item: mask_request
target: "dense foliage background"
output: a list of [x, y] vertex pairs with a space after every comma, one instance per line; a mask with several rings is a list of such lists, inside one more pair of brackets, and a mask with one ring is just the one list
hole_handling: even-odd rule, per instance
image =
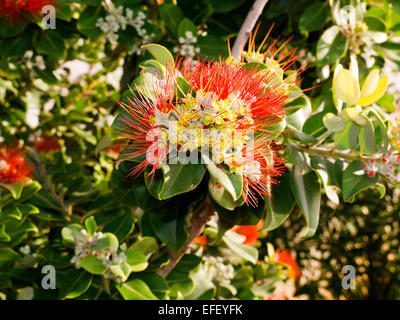
[[[258, 207], [237, 206], [236, 199], [219, 198], [209, 190], [207, 172], [194, 189], [183, 190], [187, 176], [180, 176], [177, 185], [170, 186], [173, 197], [164, 197], [146, 185], [143, 175], [136, 178], [128, 175], [135, 163], [130, 161], [115, 162], [124, 155], [111, 129], [123, 112], [118, 102], [130, 96], [129, 85], [141, 85], [150, 58], [157, 61], [157, 54], [141, 46], [155, 42], [175, 55], [218, 61], [230, 57], [228, 42], [232, 45], [254, 1], [242, 0], [164, 0], [90, 0], [82, 1], [56, 0], [56, 29], [44, 29], [41, 15], [30, 14], [10, 23], [1, 5], [0, 46], [0, 148], [7, 146], [22, 151], [33, 170], [29, 180], [0, 180], [0, 299], [335, 299], [399, 299], [399, 262], [399, 167], [396, 158], [400, 142], [395, 107], [399, 105], [400, 27], [400, 4], [395, 0], [341, 1], [269, 0], [259, 19], [260, 25], [254, 41], [259, 45], [274, 24], [261, 53], [275, 40], [277, 48], [283, 44], [288, 52], [296, 47], [302, 53], [290, 69], [303, 71], [297, 76], [303, 80], [290, 90], [286, 117], [278, 125], [273, 135], [287, 169], [272, 188], [272, 197], [261, 199]], [[356, 60], [361, 85], [371, 71], [380, 69], [377, 81], [389, 74], [387, 89], [364, 105], [349, 92], [344, 104], [339, 103], [341, 85], [351, 87], [352, 79], [344, 78], [333, 93], [333, 76], [339, 63], [347, 70]], [[182, 259], [166, 277], [159, 270], [169, 262], [172, 252], [179, 251], [188, 242], [188, 222], [206, 200], [216, 213]], [[356, 268], [356, 288], [347, 290], [342, 287], [342, 268], [347, 264]], [[44, 265], [54, 266], [56, 271], [56, 289], [45, 290], [42, 286]], [[7, 149], [0, 149], [0, 174], [5, 168]], [[388, 174], [386, 165], [398, 165]], [[264, 61], [258, 67], [272, 68]]]

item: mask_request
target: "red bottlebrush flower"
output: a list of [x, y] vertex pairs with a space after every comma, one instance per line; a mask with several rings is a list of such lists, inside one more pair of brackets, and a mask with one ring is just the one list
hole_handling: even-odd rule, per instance
[[[267, 43], [268, 38], [275, 24], [272, 25], [261, 43], [256, 50], [256, 36], [260, 26], [259, 23], [254, 32], [250, 36], [248, 44], [248, 50], [242, 53], [242, 62], [255, 62], [264, 64], [279, 77], [283, 79], [284, 72], [291, 70], [298, 58], [302, 56], [305, 52], [304, 50], [299, 52], [297, 48], [290, 50], [286, 48], [292, 38], [291, 37], [279, 46], [277, 44], [279, 39], [277, 39], [268, 45], [264, 52], [261, 51], [265, 43]], [[284, 81], [290, 86], [299, 84], [302, 79], [295, 79], [295, 77], [303, 72], [307, 69], [308, 64], [307, 62], [297, 69], [293, 75], [287, 77]]]
[[33, 168], [28, 162], [25, 157], [20, 150], [5, 146], [1, 146], [0, 149], [0, 183], [7, 184], [11, 184], [17, 181], [25, 182], [29, 180], [32, 172]]
[[291, 254], [289, 250], [285, 250], [281, 251], [279, 248], [278, 250], [276, 250], [273, 257], [273, 261], [284, 265], [288, 267], [288, 276], [292, 278], [296, 278], [300, 276], [301, 272], [298, 265]]
[[51, 136], [45, 136], [39, 137], [35, 136], [34, 141], [34, 149], [39, 153], [50, 153], [55, 152], [61, 149], [61, 147], [57, 137]]
[[48, 5], [55, 5], [55, 0], [0, 0], [0, 17], [4, 20], [9, 20], [11, 24], [15, 21], [20, 24], [23, 20], [30, 18], [30, 15], [34, 15], [39, 16], [42, 12], [42, 8]]
[[256, 243], [258, 239], [260, 234], [259, 231], [262, 227], [264, 224], [264, 220], [260, 220], [260, 221], [257, 225], [239, 226], [234, 227], [232, 230], [233, 231], [246, 237], [246, 238], [243, 242], [243, 244], [247, 244], [249, 245], [254, 244]]
[[[123, 160], [134, 159], [139, 163], [131, 174], [139, 174], [147, 168], [151, 168], [148, 177], [152, 178], [156, 169], [167, 160], [170, 145], [176, 145], [177, 152], [212, 150], [215, 162], [222, 168], [243, 176], [243, 197], [247, 204], [256, 205], [257, 201], [256, 193], [262, 196], [269, 196], [270, 184], [275, 181], [271, 178], [280, 174], [280, 162], [276, 155], [276, 150], [266, 136], [269, 126], [280, 121], [285, 116], [284, 105], [287, 99], [287, 91], [283, 83], [274, 80], [274, 73], [266, 71], [261, 75], [255, 70], [249, 70], [239, 64], [228, 64], [224, 62], [207, 63], [185, 59], [173, 66], [168, 67], [161, 80], [155, 79], [152, 88], [138, 89], [138, 94], [121, 105], [125, 111], [120, 118], [119, 124], [114, 126], [115, 135], [126, 147]], [[192, 87], [195, 94], [188, 93], [176, 100], [178, 76], [184, 78]], [[256, 141], [249, 138], [254, 132], [258, 132]], [[153, 98], [148, 97], [147, 91], [155, 94]]]

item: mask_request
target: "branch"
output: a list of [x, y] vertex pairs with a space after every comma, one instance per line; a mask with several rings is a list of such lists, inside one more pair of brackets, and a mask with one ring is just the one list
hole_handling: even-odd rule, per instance
[[214, 214], [214, 211], [209, 203], [206, 201], [204, 206], [196, 212], [191, 216], [187, 230], [189, 234], [188, 240], [184, 246], [180, 250], [176, 251], [169, 251], [170, 257], [170, 262], [159, 271], [156, 273], [165, 278], [169, 275], [169, 274], [175, 267], [181, 259], [187, 252], [189, 250], [192, 243], [203, 231], [206, 224]]
[[309, 148], [305, 146], [298, 145], [294, 145], [297, 149], [301, 150], [311, 155], [323, 156], [328, 158], [341, 159], [348, 160], [346, 161], [360, 160], [365, 162], [371, 159], [375, 159], [374, 157], [370, 157], [352, 153], [350, 152], [332, 149], [325, 148], [321, 147]]
[[253, 5], [248, 14], [239, 32], [232, 49], [232, 55], [238, 60], [240, 60], [240, 54], [244, 47], [256, 23], [264, 8], [268, 1], [269, 0], [256, 0]]

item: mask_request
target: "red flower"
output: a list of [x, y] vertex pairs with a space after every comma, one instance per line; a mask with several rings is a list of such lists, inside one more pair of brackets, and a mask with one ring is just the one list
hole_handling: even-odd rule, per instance
[[34, 149], [38, 152], [49, 153], [57, 151], [61, 149], [61, 147], [57, 138], [53, 136], [45, 136], [39, 137], [35, 136], [34, 145]]
[[246, 238], [243, 242], [243, 244], [247, 244], [251, 245], [256, 243], [258, 239], [260, 234], [259, 231], [262, 227], [264, 224], [264, 220], [260, 220], [260, 221], [257, 225], [237, 226], [232, 229], [232, 231], [233, 231], [246, 237]]
[[196, 238], [195, 237], [194, 243], [199, 244], [203, 246], [203, 248], [205, 248], [207, 244], [206, 236], [204, 233], [203, 235]]
[[[254, 33], [250, 34], [248, 45], [248, 50], [243, 52], [241, 59], [244, 62], [258, 62], [267, 65], [268, 69], [273, 71], [277, 75], [282, 78], [285, 72], [289, 71], [295, 64], [298, 58], [302, 56], [305, 52], [305, 50], [298, 52], [297, 47], [289, 51], [286, 47], [293, 37], [291, 37], [279, 46], [277, 46], [278, 38], [269, 44], [265, 51], [262, 54], [261, 49], [263, 48], [264, 44], [268, 42], [268, 38], [275, 24], [272, 25], [258, 48], [256, 48], [255, 39], [260, 26], [260, 23], [256, 28]], [[301, 66], [301, 67], [294, 71], [293, 75], [287, 77], [284, 81], [290, 86], [299, 84], [302, 79], [295, 79], [296, 77], [307, 69], [308, 61]]]
[[28, 162], [25, 157], [20, 150], [11, 148], [3, 145], [0, 149], [0, 183], [7, 184], [11, 184], [17, 181], [25, 182], [29, 180], [32, 172], [33, 168]]
[[15, 21], [18, 23], [25, 19], [30, 19], [29, 15], [34, 15], [39, 16], [42, 12], [42, 8], [48, 5], [55, 5], [55, 0], [0, 0], [0, 18], [7, 20], [9, 20], [11, 24]]
[[273, 261], [284, 265], [288, 267], [288, 276], [292, 278], [296, 278], [300, 276], [301, 272], [298, 265], [291, 254], [289, 250], [285, 250], [281, 251], [279, 248], [278, 250], [276, 250], [273, 257]]
[[[124, 153], [124, 160], [135, 159], [140, 164], [131, 172], [134, 176], [149, 168], [148, 177], [152, 178], [157, 168], [167, 160], [170, 144], [176, 144], [178, 152], [206, 149], [217, 149], [217, 159], [212, 159], [221, 167], [243, 176], [243, 197], [247, 204], [256, 205], [257, 201], [256, 195], [269, 196], [270, 184], [274, 182], [273, 177], [281, 173], [281, 162], [276, 155], [276, 149], [265, 134], [270, 125], [280, 121], [286, 115], [283, 107], [287, 99], [287, 91], [283, 83], [275, 81], [273, 73], [267, 71], [260, 74], [255, 70], [249, 70], [239, 64], [193, 62], [191, 59], [185, 59], [173, 66], [168, 67], [162, 80], [155, 79], [152, 88], [138, 89], [139, 94], [121, 104], [125, 111], [114, 131], [119, 139], [127, 148]], [[195, 91], [195, 95], [187, 94], [176, 101], [178, 77], [186, 79]], [[255, 132], [258, 132], [256, 141], [246, 139]], [[155, 94], [153, 98], [147, 97], [147, 91]], [[171, 131], [177, 132], [176, 137], [170, 136]], [[208, 129], [208, 136], [203, 135]]]

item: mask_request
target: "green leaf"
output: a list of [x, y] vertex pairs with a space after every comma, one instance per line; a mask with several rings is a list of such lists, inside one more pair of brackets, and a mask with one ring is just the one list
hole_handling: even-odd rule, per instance
[[197, 39], [196, 47], [200, 48], [200, 52], [202, 56], [207, 57], [218, 59], [221, 57], [224, 58], [224, 57], [228, 57], [229, 53], [228, 51], [228, 47], [225, 41], [212, 35], [209, 35], [205, 36], [198, 36]]
[[184, 255], [174, 269], [174, 270], [182, 272], [189, 272], [196, 268], [202, 261], [203, 260], [199, 257], [193, 254], [186, 254], [188, 255]]
[[342, 130], [345, 129], [346, 124], [344, 120], [340, 117], [335, 115], [332, 113], [326, 113], [323, 118], [323, 122], [325, 126], [329, 131], [333, 132], [337, 132]]
[[301, 31], [306, 32], [315, 31], [320, 29], [324, 26], [328, 19], [330, 15], [330, 11], [329, 6], [325, 3], [315, 3], [310, 6], [301, 14], [299, 23], [299, 27]]
[[69, 244], [74, 245], [75, 243], [76, 233], [80, 233], [80, 232], [85, 229], [80, 225], [78, 224], [70, 224], [62, 229], [62, 236], [64, 241]]
[[379, 193], [380, 197], [380, 199], [383, 199], [385, 197], [386, 193], [386, 189], [385, 185], [379, 183], [378, 182], [375, 186]]
[[151, 55], [153, 55], [156, 60], [163, 66], [167, 66], [174, 65], [174, 60], [172, 54], [164, 47], [160, 45], [156, 44], [149, 44], [147, 45], [141, 46], [151, 53]]
[[287, 171], [279, 177], [278, 184], [272, 186], [272, 193], [271, 197], [264, 198], [266, 215], [264, 224], [263, 229], [268, 231], [273, 230], [277, 228], [288, 218], [294, 207], [294, 199], [291, 190], [290, 179], [290, 175], [289, 171]]
[[285, 112], [286, 110], [287, 115], [291, 115], [299, 110], [304, 108], [311, 109], [311, 105], [309, 100], [307, 96], [305, 96], [299, 87], [295, 86], [294, 86], [290, 88], [289, 92], [288, 101], [285, 107]]
[[238, 239], [237, 234], [231, 231], [227, 231], [223, 237], [223, 240], [228, 247], [234, 252], [244, 259], [251, 262], [251, 263], [256, 264], [258, 260], [258, 250], [255, 248], [251, 246], [242, 244]]
[[123, 284], [115, 286], [125, 300], [158, 300], [158, 299], [153, 293], [145, 282], [139, 279], [135, 279], [127, 282]]
[[363, 18], [363, 21], [367, 24], [368, 28], [368, 31], [378, 32], [382, 32], [386, 33], [386, 25], [379, 18], [368, 16], [367, 16]]
[[160, 17], [164, 22], [168, 29], [169, 28], [172, 33], [177, 34], [178, 26], [182, 19], [184, 19], [184, 15], [179, 7], [174, 5], [175, 4], [168, 3], [164, 4], [160, 7]]
[[242, 205], [244, 202], [243, 198], [239, 198], [238, 200], [234, 200], [229, 192], [211, 176], [209, 180], [209, 182], [208, 186], [210, 194], [214, 201], [222, 207], [229, 210], [233, 210], [238, 206]]
[[188, 295], [193, 291], [194, 287], [194, 283], [187, 272], [182, 272], [175, 270], [173, 270], [168, 276], [166, 279], [170, 288], [171, 296], [174, 297], [179, 296], [179, 292], [182, 296], [186, 296]]
[[90, 249], [95, 250], [100, 250], [108, 248], [117, 247], [119, 246], [119, 242], [117, 238], [114, 234], [107, 232], [106, 231], [103, 235], [103, 237], [97, 240], [96, 244], [92, 244], [90, 247]]
[[147, 259], [158, 250], [159, 246], [158, 246], [156, 238], [150, 237], [141, 237], [129, 247], [129, 250], [135, 250], [141, 252], [145, 255]]
[[104, 273], [107, 269], [103, 264], [101, 260], [92, 255], [86, 255], [80, 262], [80, 266], [86, 270], [87, 271], [93, 274], [100, 275]]
[[186, 204], [179, 199], [177, 200], [173, 199], [169, 204], [156, 210], [149, 211], [148, 213], [152, 228], [159, 239], [172, 250], [177, 250], [184, 245], [188, 238], [188, 234], [185, 228], [187, 217], [187, 210]]
[[57, 19], [63, 20], [69, 22], [70, 22], [73, 16], [73, 13], [70, 7], [70, 3], [69, 0], [57, 0]]
[[46, 30], [44, 31], [35, 33], [33, 40], [33, 45], [37, 53], [44, 54], [57, 59], [60, 59], [64, 57], [66, 48], [64, 40], [56, 31], [52, 30]]
[[187, 80], [181, 77], [178, 77], [177, 84], [177, 96], [180, 98], [185, 98], [189, 93], [192, 94], [192, 93], [195, 94], [195, 93], [192, 86], [191, 86]]
[[0, 187], [6, 188], [11, 194], [14, 199], [17, 200], [21, 197], [24, 186], [23, 182], [19, 181], [15, 181], [14, 183], [10, 184], [4, 184], [0, 183]]
[[121, 263], [117, 265], [114, 265], [110, 266], [110, 270], [112, 274], [120, 278], [123, 282], [127, 280], [131, 272], [131, 268], [128, 263], [124, 262]]
[[192, 34], [195, 38], [197, 35], [197, 30], [195, 25], [190, 19], [186, 18], [184, 18], [179, 24], [177, 29], [178, 37], [181, 37], [186, 38], [186, 34], [184, 34], [188, 31], [193, 33]]
[[[163, 175], [163, 182], [161, 188], [155, 192], [159, 200], [164, 200], [170, 198], [179, 194], [188, 192], [195, 189], [200, 183], [205, 173], [205, 167], [200, 164], [190, 164], [192, 163], [184, 164], [179, 162], [176, 164], [165, 164], [161, 166], [161, 168]], [[146, 182], [150, 190], [151, 187], [149, 178]]]
[[291, 178], [291, 185], [293, 194], [295, 199], [297, 203], [301, 209], [305, 217], [307, 224], [307, 229], [303, 237], [305, 238], [310, 237], [315, 234], [318, 225], [320, 208], [321, 188], [319, 179], [317, 175], [314, 171], [310, 171], [304, 174], [299, 166], [295, 166], [292, 173]]
[[109, 223], [104, 226], [103, 231], [104, 232], [110, 232], [114, 234], [118, 239], [120, 243], [124, 241], [132, 232], [134, 228], [134, 221], [135, 223], [133, 216], [131, 212], [129, 212], [125, 214], [118, 217], [114, 219]]
[[366, 126], [362, 127], [359, 134], [359, 138], [360, 150], [362, 150], [364, 154], [371, 155], [376, 153], [377, 151], [375, 137], [375, 131], [373, 125], [369, 119], [367, 119], [368, 121]]
[[78, 297], [87, 291], [91, 284], [94, 277], [89, 273], [83, 270], [69, 269], [64, 276], [64, 281], [61, 281], [62, 285], [60, 288], [60, 299], [73, 299]]
[[0, 242], [7, 242], [11, 240], [10, 236], [6, 233], [5, 229], [5, 225], [4, 224], [0, 224]]
[[36, 181], [34, 181], [32, 180], [25, 184], [21, 195], [19, 199], [20, 202], [23, 202], [29, 199], [41, 189], [41, 185]]
[[149, 288], [151, 288], [152, 293], [160, 299], [164, 299], [169, 289], [169, 287], [167, 281], [162, 277], [155, 273], [140, 273], [134, 275], [135, 279], [137, 279], [141, 280], [146, 283]]
[[363, 161], [356, 160], [351, 163], [343, 172], [342, 185], [343, 198], [345, 202], [351, 202], [355, 195], [373, 185], [377, 183], [378, 179], [378, 176], [373, 177], [369, 177], [363, 168]]
[[340, 30], [337, 26], [332, 26], [325, 31], [320, 38], [317, 43], [316, 55], [317, 59], [319, 65], [333, 64], [345, 54], [347, 45], [347, 40]]
[[396, 110], [395, 97], [394, 95], [390, 94], [384, 94], [377, 102], [378, 105], [383, 108], [387, 111], [389, 112], [393, 112]]
[[32, 40], [32, 36], [31, 32], [23, 32], [20, 36], [12, 38], [2, 40], [0, 47], [0, 55], [4, 57], [20, 57], [24, 55], [24, 54], [29, 48], [31, 44]]
[[6, 206], [1, 210], [1, 214], [0, 217], [5, 218], [13, 218], [19, 220], [23, 219], [22, 218], [22, 214], [21, 212], [15, 204], [10, 204]]
[[85, 10], [81, 13], [79, 19], [77, 23], [77, 28], [80, 32], [86, 36], [93, 38], [99, 37], [103, 33], [101, 29], [95, 25], [99, 17], [105, 14], [105, 12], [102, 5], [98, 5], [101, 3], [97, 3], [93, 5], [97, 5], [97, 7], [87, 6]]
[[11, 38], [21, 34], [26, 28], [28, 24], [28, 23], [20, 21], [19, 22], [13, 21], [14, 22], [8, 21], [6, 22], [8, 23], [1, 23], [0, 28], [0, 38]]
[[243, 183], [243, 179], [242, 175], [230, 173], [228, 170], [216, 165], [208, 155], [202, 154], [203, 160], [210, 174], [215, 180], [218, 183], [230, 194], [235, 201], [239, 199], [242, 193]]
[[96, 232], [97, 226], [96, 222], [93, 216], [91, 216], [85, 220], [85, 226], [89, 236], [92, 237], [95, 232]]
[[0, 248], [0, 266], [4, 265], [4, 264], [12, 262], [16, 260], [19, 256], [20, 255], [10, 248]]
[[125, 253], [127, 257], [127, 261], [126, 262], [130, 265], [132, 273], [133, 272], [139, 272], [144, 270], [147, 268], [148, 264], [146, 257], [142, 252], [134, 250], [126, 250]]

